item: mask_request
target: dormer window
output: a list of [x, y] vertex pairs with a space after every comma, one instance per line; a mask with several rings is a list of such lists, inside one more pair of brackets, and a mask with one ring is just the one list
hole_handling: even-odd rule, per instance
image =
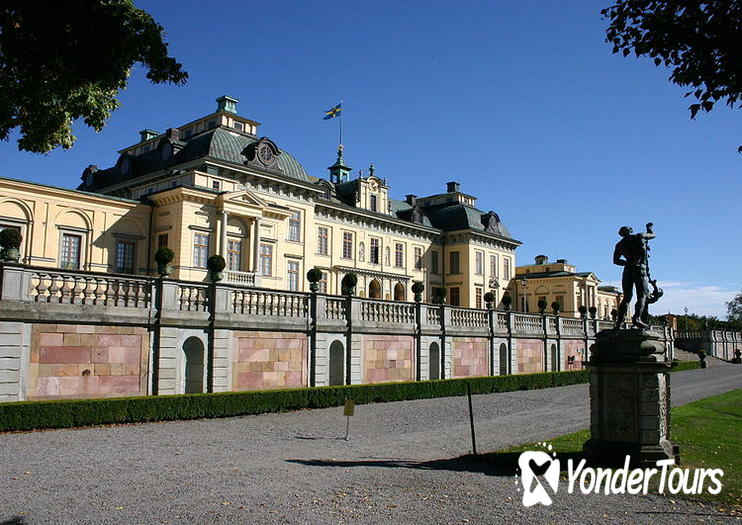
[[216, 180], [213, 180], [212, 183], [212, 189], [216, 190], [220, 190], [220, 181]]
[[369, 206], [371, 211], [376, 212], [378, 211], [378, 199], [377, 195], [371, 194], [370, 197], [370, 206]]
[[244, 130], [244, 124], [240, 122], [234, 122], [233, 127], [238, 131], [243, 132]]

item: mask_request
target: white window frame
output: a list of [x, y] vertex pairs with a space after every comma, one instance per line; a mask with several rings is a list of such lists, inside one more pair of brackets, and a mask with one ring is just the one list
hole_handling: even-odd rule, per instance
[[325, 256], [329, 255], [330, 235], [328, 227], [324, 226], [318, 226], [317, 241], [317, 254]]
[[[210, 234], [207, 232], [202, 232], [198, 231], [194, 232], [193, 243], [193, 268], [206, 269], [210, 250]], [[205, 236], [205, 244], [201, 242]]]
[[287, 263], [287, 291], [300, 291], [300, 262], [298, 261], [289, 260]]
[[288, 231], [287, 240], [295, 242], [301, 242], [301, 225], [302, 215], [300, 210], [293, 210], [292, 214], [289, 218], [288, 227]]

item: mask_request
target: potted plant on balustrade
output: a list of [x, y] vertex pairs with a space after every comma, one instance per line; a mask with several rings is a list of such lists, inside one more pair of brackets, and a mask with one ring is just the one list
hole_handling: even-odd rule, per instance
[[310, 292], [315, 293], [319, 291], [319, 283], [322, 279], [322, 271], [316, 267], [311, 269], [307, 273], [307, 280], [309, 283]]
[[4, 262], [18, 262], [20, 257], [20, 247], [22, 240], [21, 232], [15, 228], [4, 228], [0, 233], [0, 259]]
[[583, 305], [580, 305], [578, 308], [578, 312], [580, 313], [580, 317], [584, 320], [587, 316], [587, 307]]
[[443, 305], [446, 303], [447, 289], [443, 287], [437, 287], [433, 289], [433, 295], [435, 303]]
[[538, 308], [540, 313], [543, 315], [545, 314], [548, 303], [545, 299], [539, 299], [537, 303]]
[[207, 259], [207, 266], [209, 273], [208, 278], [214, 283], [223, 280], [223, 273], [222, 273], [226, 266], [226, 262], [224, 258], [220, 255], [213, 255]]
[[495, 296], [493, 292], [486, 292], [483, 297], [485, 302], [486, 308], [489, 310], [493, 309], [494, 302], [495, 300]]
[[557, 316], [558, 316], [561, 308], [560, 303], [557, 301], [555, 301], [551, 303], [551, 307], [554, 315]]
[[424, 291], [425, 287], [423, 282], [417, 281], [412, 284], [411, 289], [414, 295], [414, 302], [422, 302], [422, 295]]
[[355, 292], [356, 288], [358, 279], [356, 274], [352, 272], [345, 274], [341, 282], [342, 295], [352, 296]]
[[169, 277], [173, 272], [173, 267], [171, 264], [175, 256], [175, 252], [171, 249], [167, 247], [161, 247], [155, 252], [154, 258], [157, 264], [157, 272], [161, 278]]
[[505, 309], [505, 310], [509, 311], [511, 310], [512, 298], [509, 294], [506, 293], [502, 298], [502, 302]]
[[590, 317], [593, 319], [595, 319], [597, 314], [597, 307], [593, 306], [590, 306], [588, 310], [589, 310]]

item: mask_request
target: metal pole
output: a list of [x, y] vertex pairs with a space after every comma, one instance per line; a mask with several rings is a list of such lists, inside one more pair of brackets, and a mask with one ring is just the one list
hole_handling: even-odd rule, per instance
[[466, 386], [468, 401], [470, 422], [471, 434], [473, 454], [477, 455], [476, 443], [474, 423], [473, 414], [471, 394], [470, 386], [467, 382]]

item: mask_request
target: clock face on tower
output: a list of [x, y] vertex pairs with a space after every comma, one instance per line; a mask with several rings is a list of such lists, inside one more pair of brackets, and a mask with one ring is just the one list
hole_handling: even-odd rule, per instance
[[265, 143], [261, 143], [258, 148], [257, 154], [260, 161], [266, 166], [271, 164], [274, 160], [275, 156], [269, 144]]

